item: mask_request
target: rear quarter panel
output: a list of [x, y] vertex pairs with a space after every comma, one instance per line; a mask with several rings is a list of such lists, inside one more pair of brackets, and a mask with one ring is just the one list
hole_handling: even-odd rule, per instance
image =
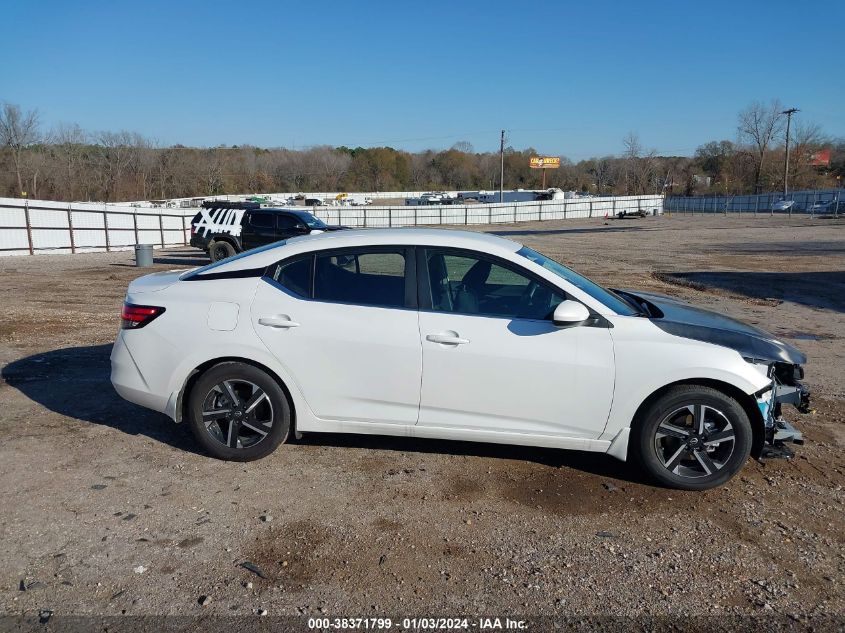
[[[189, 377], [196, 368], [212, 360], [224, 358], [244, 358], [261, 364], [277, 374], [289, 389], [297, 411], [303, 411], [304, 402], [290, 377], [257, 337], [250, 321], [250, 308], [259, 279], [254, 278], [198, 281], [180, 281], [165, 289], [157, 292], [128, 293], [127, 300], [137, 304], [162, 306], [166, 311], [148, 326], [136, 331], [125, 330], [123, 340], [141, 370], [150, 391], [168, 396], [168, 403], [166, 413], [176, 419], [176, 399]], [[229, 304], [237, 315], [235, 324], [227, 323], [227, 329], [215, 329], [221, 304]]]

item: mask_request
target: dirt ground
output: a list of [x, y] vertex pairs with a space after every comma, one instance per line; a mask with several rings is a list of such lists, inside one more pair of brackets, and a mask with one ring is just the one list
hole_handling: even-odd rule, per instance
[[[550, 255], [608, 285], [673, 294], [760, 325], [807, 352], [806, 382], [814, 391], [815, 415], [789, 414], [807, 438], [794, 459], [749, 463], [729, 485], [704, 493], [679, 492], [651, 485], [631, 466], [598, 454], [437, 441], [310, 434], [259, 462], [239, 464], [216, 461], [198, 452], [185, 427], [119, 399], [109, 384], [109, 357], [125, 287], [138, 274], [128, 253], [0, 258], [0, 598], [0, 615], [36, 617], [44, 609], [58, 615], [238, 615], [393, 616], [741, 616], [824, 629], [845, 623], [845, 382], [845, 224], [831, 219], [674, 216], [621, 221], [585, 220], [485, 227]], [[193, 248], [156, 250], [156, 270], [207, 263]]]

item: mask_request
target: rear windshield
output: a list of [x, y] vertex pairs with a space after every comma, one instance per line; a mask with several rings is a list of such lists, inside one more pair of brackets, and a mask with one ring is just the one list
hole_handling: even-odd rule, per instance
[[189, 271], [180, 278], [185, 279], [193, 276], [207, 273], [224, 264], [230, 263], [251, 255], [259, 253], [285, 245], [286, 241], [282, 240], [237, 254], [202, 267]]

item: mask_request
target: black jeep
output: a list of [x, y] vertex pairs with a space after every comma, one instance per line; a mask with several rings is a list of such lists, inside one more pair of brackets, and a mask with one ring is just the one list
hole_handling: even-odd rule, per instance
[[203, 203], [203, 209], [191, 220], [191, 245], [206, 251], [213, 262], [265, 244], [315, 232], [340, 230], [348, 227], [326, 225], [323, 221], [304, 210], [275, 208], [261, 208], [259, 203], [241, 202], [212, 201]]

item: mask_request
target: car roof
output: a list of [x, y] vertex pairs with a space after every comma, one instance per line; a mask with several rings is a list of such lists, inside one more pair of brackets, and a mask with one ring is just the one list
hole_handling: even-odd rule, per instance
[[520, 243], [491, 234], [462, 230], [418, 228], [372, 228], [325, 232], [315, 235], [302, 236], [271, 244], [224, 261], [214, 267], [214, 273], [220, 273], [265, 267], [289, 256], [312, 251], [361, 246], [406, 245], [435, 246], [474, 250], [494, 255], [506, 256], [511, 255], [522, 247]]
[[277, 208], [279, 207], [261, 207], [263, 208], [252, 209], [248, 209], [246, 213], [259, 213], [263, 212], [282, 213], [287, 213], [296, 215], [301, 214], [313, 215], [305, 209]]

